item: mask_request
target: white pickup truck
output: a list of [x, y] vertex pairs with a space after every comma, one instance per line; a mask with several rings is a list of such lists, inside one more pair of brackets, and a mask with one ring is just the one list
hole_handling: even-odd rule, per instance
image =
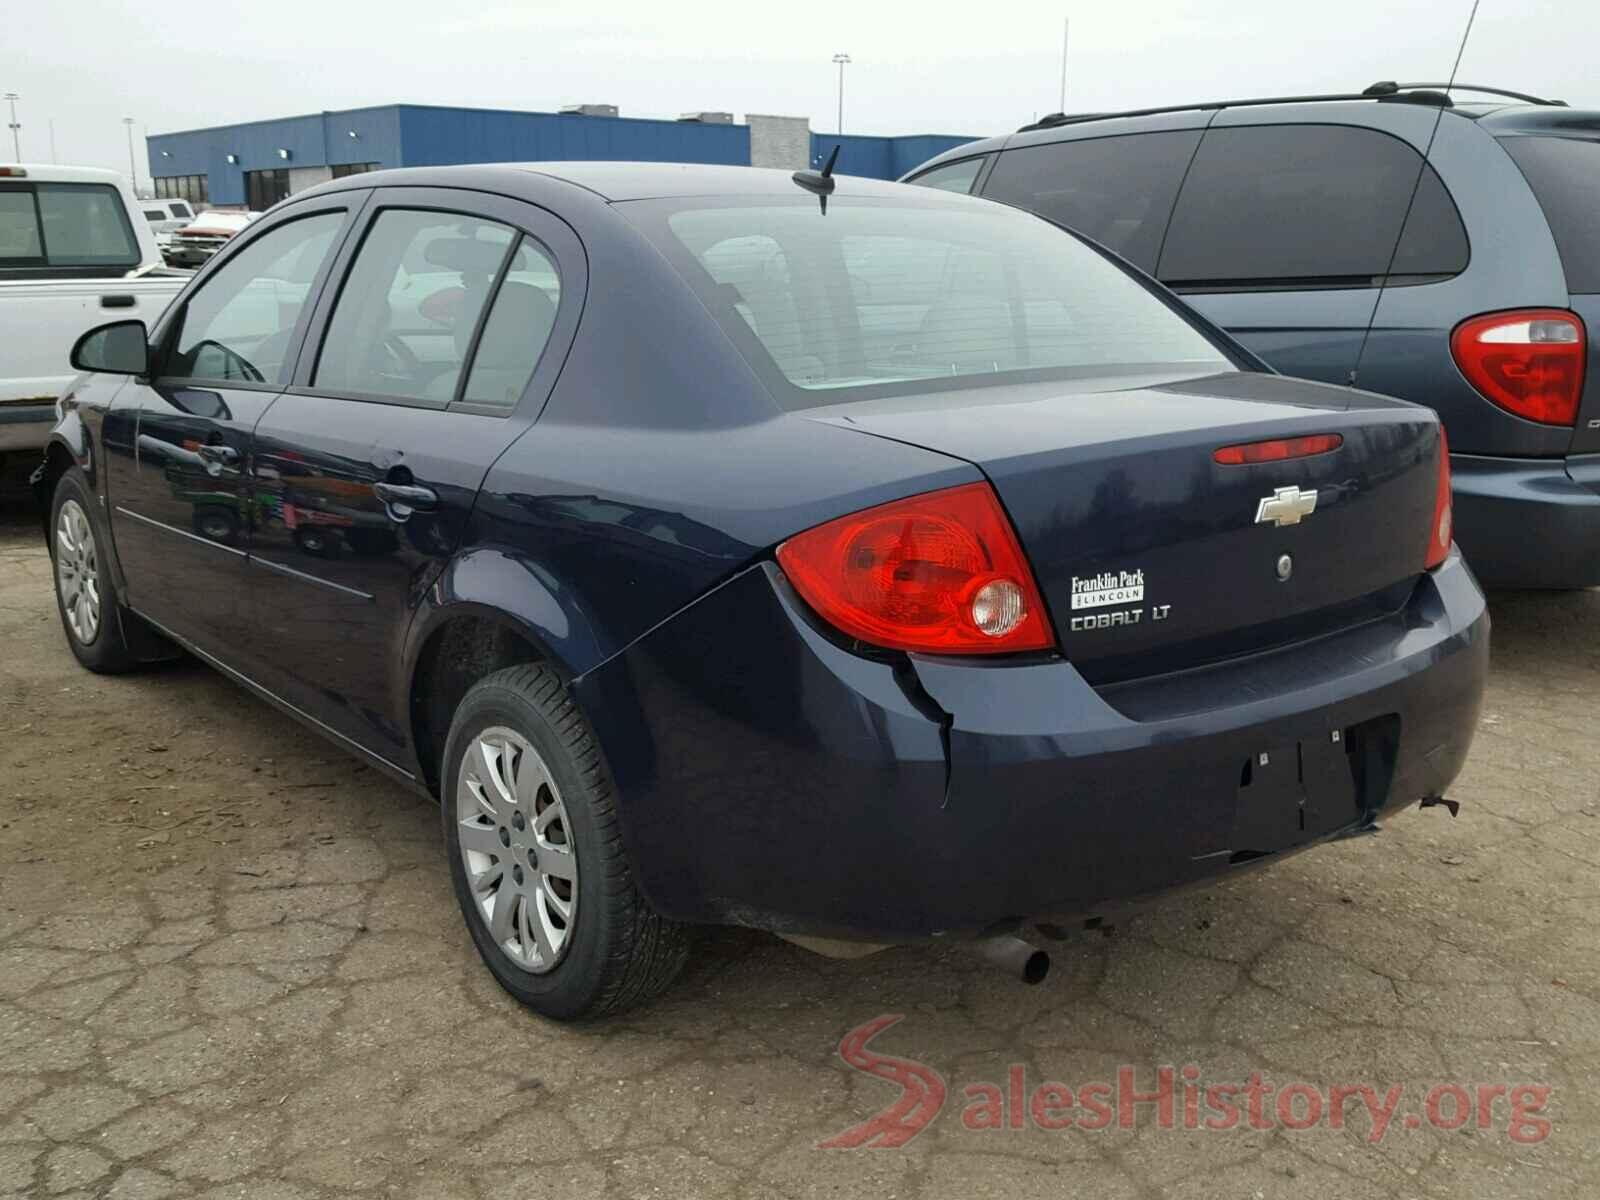
[[55, 418], [54, 401], [74, 377], [68, 355], [77, 338], [91, 327], [120, 318], [139, 318], [152, 325], [191, 274], [167, 269], [141, 206], [124, 178], [113, 171], [90, 168], [24, 164], [0, 166], [0, 455], [42, 448]]

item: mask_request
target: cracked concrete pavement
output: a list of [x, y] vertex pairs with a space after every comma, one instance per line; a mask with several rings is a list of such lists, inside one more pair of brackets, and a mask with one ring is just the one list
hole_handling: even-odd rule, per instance
[[[0, 516], [0, 1196], [145, 1197], [835, 1196], [1366, 1197], [1588, 1197], [1600, 1190], [1600, 1102], [1588, 1089], [1600, 1066], [1600, 800], [1591, 716], [1600, 686], [1600, 593], [1496, 596], [1495, 670], [1478, 742], [1460, 785], [1461, 818], [1410, 810], [1375, 837], [1330, 846], [1209, 890], [1172, 899], [1105, 938], [1085, 934], [1062, 945], [1047, 983], [1026, 989], [955, 950], [899, 949], [857, 962], [828, 961], [752, 932], [708, 931], [685, 978], [659, 1003], [601, 1026], [568, 1029], [535, 1019], [502, 994], [476, 959], [450, 893], [435, 811], [195, 663], [110, 679], [81, 672], [62, 641], [34, 516]], [[1376, 1145], [1359, 1105], [1341, 1128], [1210, 1131], [1159, 1128], [971, 1131], [962, 1119], [967, 1084], [1004, 1081], [1019, 1063], [1028, 1082], [1111, 1080], [1126, 1063], [1146, 1086], [1158, 1065], [1193, 1063], [1210, 1079], [1403, 1084], [1409, 1112], [1433, 1083], [1548, 1085], [1549, 1137], [1529, 1145], [1509, 1138], [1501, 1107], [1490, 1130], [1392, 1127]], [[846, 1030], [887, 1012], [905, 1014], [872, 1048], [927, 1064], [950, 1085], [942, 1114], [902, 1149], [818, 1150], [816, 1143], [874, 1114], [897, 1095], [893, 1085], [845, 1066], [835, 1051]]]

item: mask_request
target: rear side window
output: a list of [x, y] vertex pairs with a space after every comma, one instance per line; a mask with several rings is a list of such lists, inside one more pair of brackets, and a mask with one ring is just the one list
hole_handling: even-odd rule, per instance
[[1521, 169], [1542, 208], [1557, 245], [1564, 267], [1569, 291], [1576, 294], [1600, 294], [1600, 141], [1548, 136], [1521, 136], [1502, 139], [1502, 145]]
[[1215, 129], [1207, 132], [1179, 196], [1156, 273], [1174, 287], [1371, 287], [1382, 283], [1423, 282], [1458, 274], [1468, 263], [1468, 240], [1452, 201], [1435, 173], [1408, 143], [1372, 129], [1326, 125], [1277, 125]]
[[1174, 201], [1200, 137], [1199, 131], [1170, 131], [1065, 142], [1014, 149], [1001, 153], [984, 188], [983, 196], [1030, 210], [1093, 238], [1153, 274]]
[[461, 397], [463, 402], [507, 410], [514, 408], [531, 378], [554, 327], [560, 295], [560, 282], [554, 262], [534, 242], [524, 237], [496, 294], [473, 357], [473, 364]]
[[907, 182], [917, 185], [964, 194], [970, 193], [974, 182], [982, 167], [985, 158], [979, 156], [935, 168]]
[[145, 209], [144, 214], [147, 221], [154, 222], [161, 222], [169, 219], [168, 214], [159, 209]]
[[170, 207], [171, 214], [174, 218], [183, 219], [191, 218], [193, 214], [186, 204], [179, 202], [171, 202]]

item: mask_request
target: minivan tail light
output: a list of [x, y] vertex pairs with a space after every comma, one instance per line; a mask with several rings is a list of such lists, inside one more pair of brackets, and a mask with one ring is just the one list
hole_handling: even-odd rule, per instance
[[989, 483], [981, 482], [925, 493], [853, 513], [798, 534], [777, 547], [777, 559], [787, 579], [820, 617], [848, 636], [881, 648], [944, 654], [986, 654], [1053, 648], [1056, 641], [1037, 585], [1009, 521]]
[[1424, 565], [1425, 569], [1430, 570], [1442, 564], [1449, 554], [1453, 537], [1452, 486], [1448, 442], [1445, 430], [1442, 424], [1439, 428], [1439, 459], [1437, 472], [1436, 497], [1432, 521], [1429, 534], [1430, 539]]
[[1462, 374], [1487, 400], [1520, 417], [1543, 424], [1570, 427], [1576, 423], [1585, 375], [1585, 331], [1582, 321], [1572, 312], [1556, 309], [1525, 309], [1482, 315], [1460, 323], [1451, 336], [1451, 352]]

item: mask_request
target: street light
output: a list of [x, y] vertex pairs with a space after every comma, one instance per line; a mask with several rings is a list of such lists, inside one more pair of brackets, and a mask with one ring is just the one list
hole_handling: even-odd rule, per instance
[[847, 53], [835, 53], [831, 61], [839, 66], [837, 133], [842, 135], [842, 122], [844, 75], [844, 67], [852, 61]]
[[14, 161], [21, 163], [19, 132], [21, 127], [16, 118], [16, 101], [21, 98], [16, 92], [6, 92], [3, 98], [9, 103], [10, 113], [9, 127], [12, 133], [14, 153]]
[[135, 118], [125, 117], [121, 119], [126, 128], [130, 170], [131, 185], [136, 196], [137, 194], [137, 174], [132, 133]]

